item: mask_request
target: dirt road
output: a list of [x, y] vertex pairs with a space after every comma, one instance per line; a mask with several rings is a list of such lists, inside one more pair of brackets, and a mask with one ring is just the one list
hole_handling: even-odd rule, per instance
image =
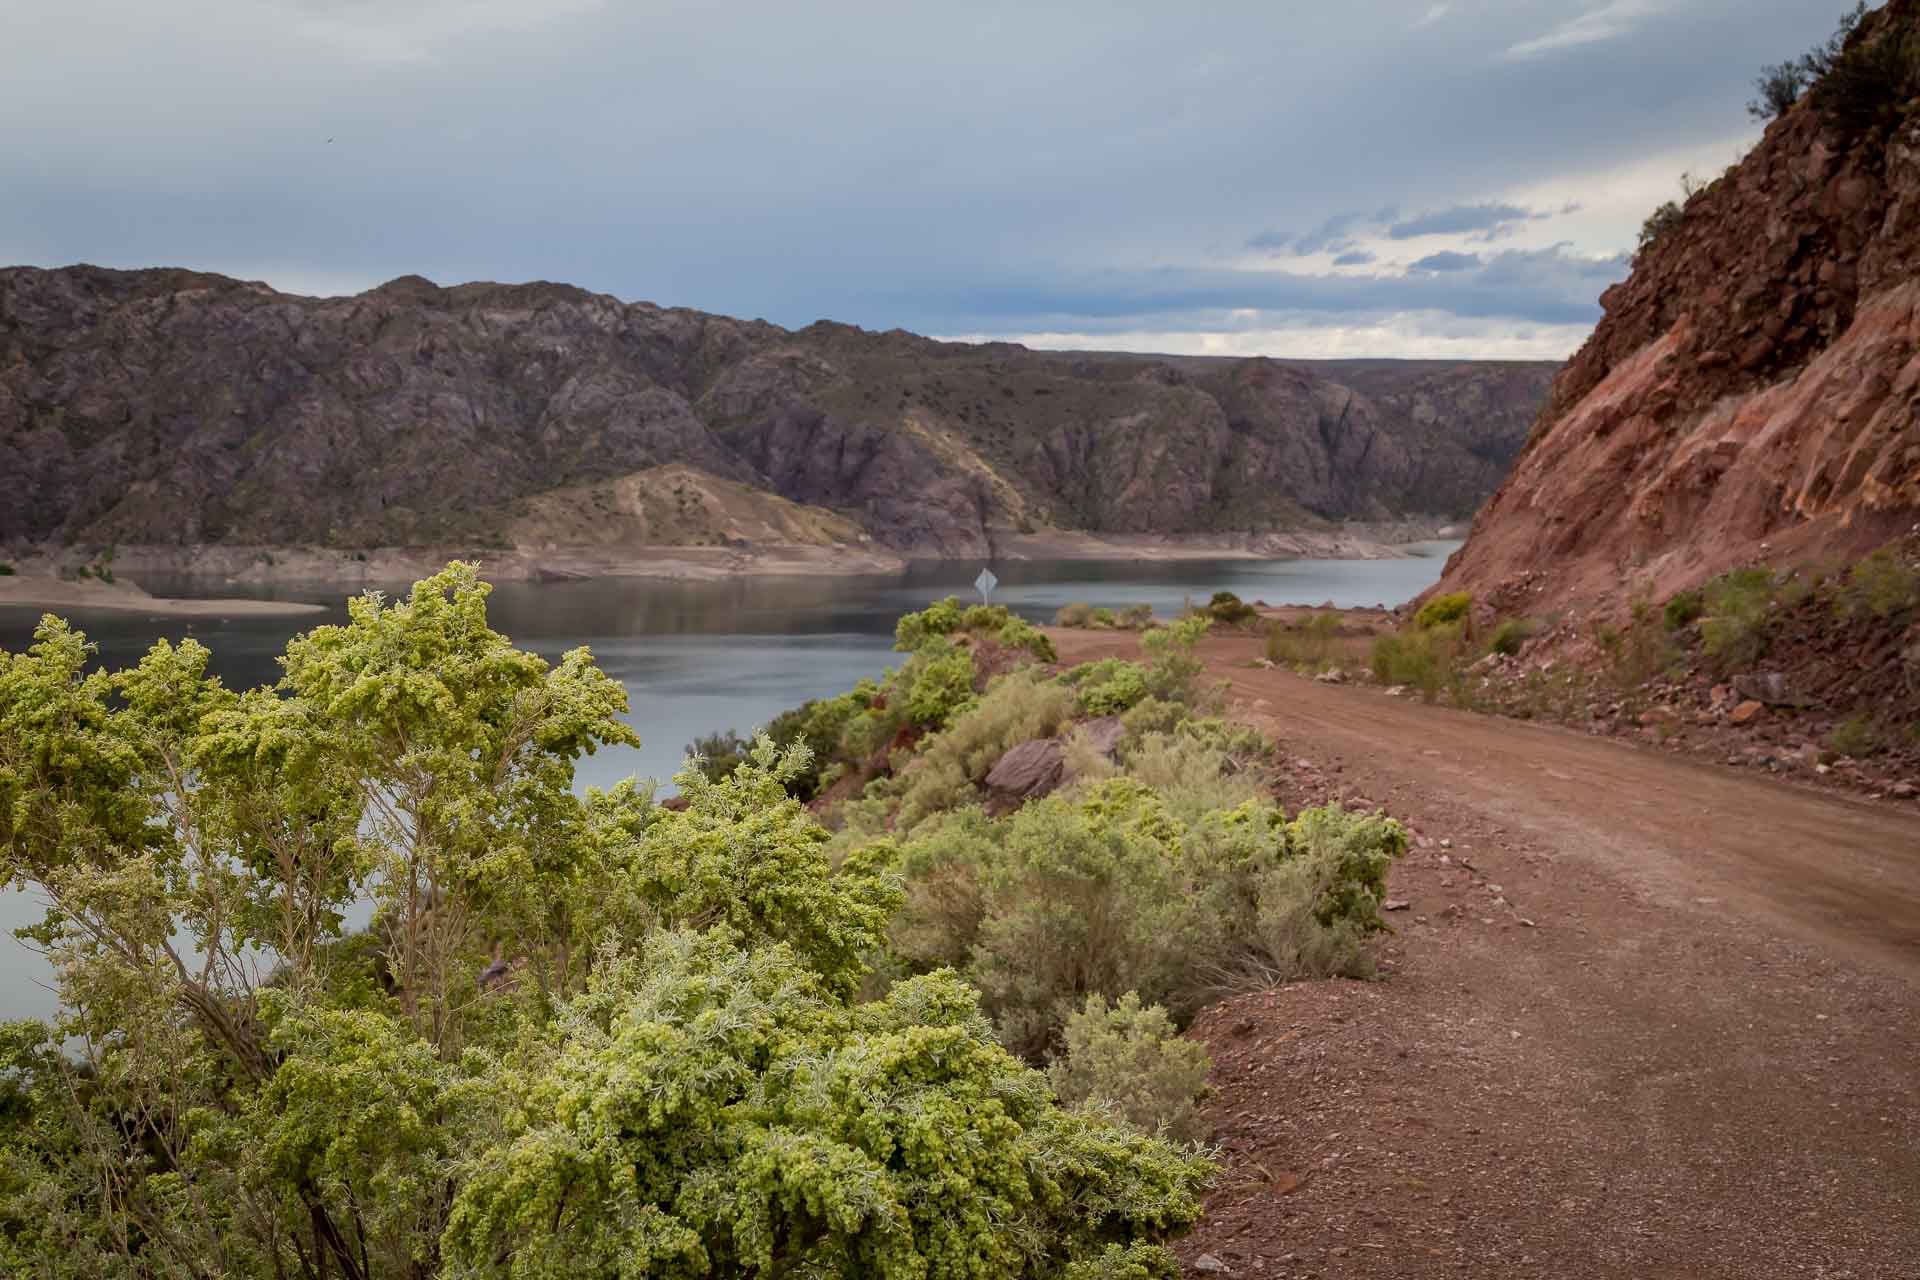
[[[1253, 667], [1254, 641], [1206, 641], [1210, 673], [1229, 682], [1235, 715], [1275, 735], [1287, 762], [1286, 798], [1381, 806], [1413, 828], [1418, 846], [1393, 874], [1395, 935], [1384, 949], [1385, 982], [1304, 984], [1242, 997], [1204, 1014], [1194, 1029], [1215, 1052], [1213, 1117], [1228, 1171], [1186, 1256], [1265, 1276], [1920, 1277], [1920, 805], [1868, 804], [1563, 730], [1473, 715]], [[1054, 632], [1065, 660], [1134, 652], [1131, 636]]]

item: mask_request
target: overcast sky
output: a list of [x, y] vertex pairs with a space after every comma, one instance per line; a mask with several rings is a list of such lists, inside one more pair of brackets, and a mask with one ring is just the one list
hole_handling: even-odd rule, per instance
[[943, 335], [1009, 337], [1040, 345], [1312, 355], [1563, 356], [1580, 343], [1649, 208], [1677, 193], [1681, 171], [1717, 174], [1757, 136], [1743, 109], [1757, 67], [1798, 53], [1833, 30], [1842, 0], [1266, 0], [1250, 3], [760, 0], [0, 0], [0, 263], [194, 266], [310, 293], [352, 293], [406, 272], [440, 281], [558, 279], [616, 295], [801, 325], [820, 317]]

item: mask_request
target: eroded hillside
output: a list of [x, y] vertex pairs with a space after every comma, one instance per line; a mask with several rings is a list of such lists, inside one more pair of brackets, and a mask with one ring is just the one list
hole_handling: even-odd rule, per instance
[[1468, 589], [1498, 612], [1531, 611], [1566, 604], [1666, 596], [1749, 561], [1854, 557], [1909, 529], [1920, 516], [1920, 129], [1913, 90], [1920, 79], [1919, 5], [1892, 0], [1853, 34], [1845, 78], [1828, 77], [1776, 120], [1747, 158], [1689, 198], [1675, 220], [1639, 253], [1631, 277], [1602, 296], [1605, 316], [1590, 341], [1565, 367], [1522, 455], [1450, 567], [1440, 590]]
[[[1055, 529], [1122, 534], [1232, 534], [1313, 528], [1344, 519], [1464, 518], [1491, 492], [1519, 447], [1553, 371], [1549, 364], [1372, 363], [1323, 365], [1042, 354], [1009, 344], [970, 346], [822, 323], [800, 330], [615, 299], [556, 284], [439, 286], [410, 276], [354, 297], [316, 299], [204, 273], [73, 268], [0, 270], [0, 544], [417, 546], [504, 541], [600, 543], [622, 531], [681, 546], [779, 536], [807, 543], [863, 538], [909, 554], [989, 554], [998, 535]], [[753, 489], [799, 504], [748, 508]]]

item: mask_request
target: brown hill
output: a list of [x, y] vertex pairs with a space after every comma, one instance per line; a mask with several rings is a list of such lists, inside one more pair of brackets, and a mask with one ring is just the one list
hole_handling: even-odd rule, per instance
[[1602, 296], [1605, 316], [1589, 342], [1567, 365], [1511, 474], [1478, 518], [1438, 590], [1468, 589], [1499, 612], [1539, 612], [1559, 605], [1671, 594], [1744, 562], [1854, 556], [1908, 530], [1920, 516], [1920, 122], [1914, 107], [1920, 69], [1915, 0], [1892, 0], [1857, 29], [1839, 66], [1773, 123], [1748, 157], [1689, 199], [1674, 221], [1638, 255], [1631, 277]]
[[[301, 545], [335, 547], [599, 543], [628, 535], [690, 546], [782, 537], [818, 544], [860, 539], [921, 556], [985, 555], [999, 536], [1055, 529], [1120, 534], [1234, 534], [1319, 528], [1345, 519], [1464, 518], [1490, 493], [1523, 440], [1553, 369], [1536, 363], [1188, 361], [1039, 353], [1012, 344], [960, 345], [821, 322], [801, 330], [615, 299], [556, 284], [440, 286], [409, 276], [354, 297], [315, 299], [187, 270], [117, 271], [79, 267], [0, 270], [0, 545]], [[754, 506], [756, 490], [788, 502]]]

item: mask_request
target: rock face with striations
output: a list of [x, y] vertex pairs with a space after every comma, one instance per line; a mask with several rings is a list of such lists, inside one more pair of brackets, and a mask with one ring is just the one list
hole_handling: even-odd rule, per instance
[[[1436, 591], [1471, 590], [1497, 612], [1534, 612], [1570, 604], [1662, 598], [1745, 561], [1859, 555], [1920, 521], [1920, 119], [1910, 95], [1868, 122], [1835, 110], [1832, 89], [1815, 88], [1776, 121], [1746, 159], [1688, 200], [1679, 219], [1639, 254], [1630, 277], [1603, 295], [1604, 317], [1588, 344], [1568, 363], [1509, 478], [1481, 513]], [[1894, 0], [1863, 22], [1850, 47], [1914, 36], [1920, 3]]]
[[[801, 330], [610, 298], [558, 284], [440, 286], [409, 276], [350, 298], [305, 298], [214, 275], [169, 269], [128, 272], [85, 267], [0, 270], [0, 545], [295, 545], [334, 547], [563, 544], [598, 515], [559, 510], [587, 494], [642, 538], [721, 542], [775, 526], [831, 543], [848, 534], [914, 555], [987, 555], [1000, 535], [1057, 529], [1119, 534], [1239, 534], [1312, 528], [1343, 519], [1464, 518], [1491, 491], [1519, 445], [1553, 370], [1548, 364], [1294, 363], [1038, 353], [1012, 344], [960, 345], [821, 322]], [[701, 503], [735, 508], [757, 491], [789, 501], [729, 523], [700, 520]]]

